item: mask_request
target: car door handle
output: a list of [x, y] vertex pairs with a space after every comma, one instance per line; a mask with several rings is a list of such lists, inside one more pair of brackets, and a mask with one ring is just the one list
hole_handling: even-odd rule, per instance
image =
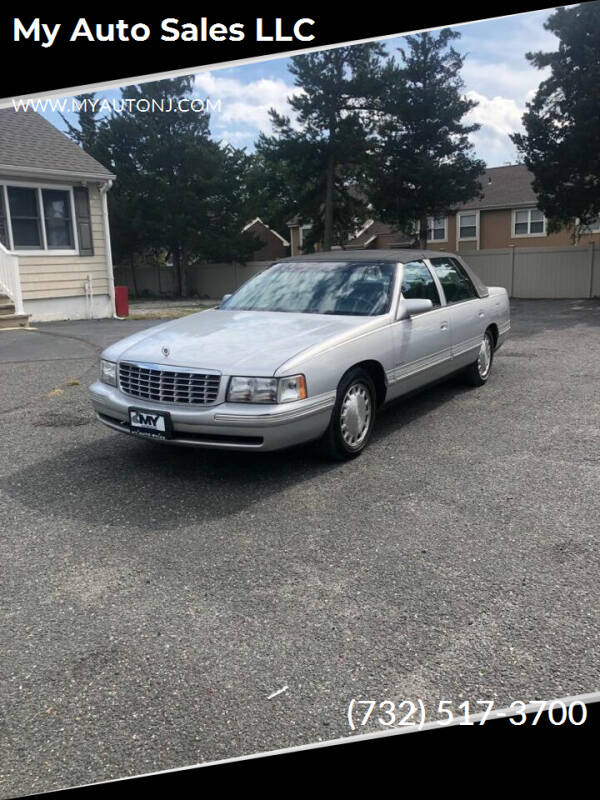
[[446, 322], [442, 322], [440, 327], [442, 331], [443, 330], [447, 330], [448, 328], [448, 323]]

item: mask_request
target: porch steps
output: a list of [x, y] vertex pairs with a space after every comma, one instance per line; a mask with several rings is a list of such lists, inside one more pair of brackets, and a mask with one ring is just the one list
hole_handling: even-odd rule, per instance
[[5, 328], [28, 327], [29, 315], [27, 314], [16, 314], [14, 304], [10, 298], [4, 294], [0, 294], [0, 329]]

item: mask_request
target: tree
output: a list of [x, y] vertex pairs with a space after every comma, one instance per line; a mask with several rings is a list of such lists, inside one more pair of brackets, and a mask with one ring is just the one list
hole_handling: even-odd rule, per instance
[[255, 152], [250, 157], [249, 165], [246, 177], [246, 204], [248, 221], [258, 217], [285, 238], [289, 235], [287, 222], [298, 213], [294, 176], [290, 165], [269, 152], [269, 145], [265, 143], [266, 138], [260, 133]]
[[257, 153], [271, 168], [271, 175], [278, 169], [288, 182], [287, 206], [312, 224], [311, 236], [313, 243], [322, 240], [324, 250], [329, 250], [333, 244], [343, 242], [349, 231], [366, 218], [367, 208], [365, 201], [349, 192], [357, 172], [367, 156], [369, 137], [372, 133], [374, 100], [381, 87], [379, 79], [383, 49], [380, 44], [366, 44], [295, 56], [289, 70], [295, 77], [295, 85], [302, 90], [288, 101], [296, 116], [296, 122], [272, 109], [270, 115], [275, 131], [273, 136], [260, 135], [257, 145]]
[[538, 196], [539, 206], [548, 218], [550, 231], [573, 226], [575, 235], [600, 215], [600, 2], [589, 2], [577, 6], [557, 9], [543, 26], [559, 38], [559, 46], [555, 52], [526, 53], [526, 58], [538, 69], [550, 68], [551, 75], [541, 83], [523, 118], [525, 133], [511, 136], [523, 158], [524, 162], [534, 175], [533, 188]]
[[60, 111], [59, 114], [66, 126], [66, 133], [88, 153], [92, 155], [96, 158], [95, 152], [98, 144], [98, 133], [101, 122], [99, 103], [94, 92], [78, 95], [73, 99], [79, 104], [77, 115], [78, 127], [74, 126]]
[[460, 73], [465, 59], [449, 44], [461, 34], [444, 28], [439, 34], [425, 33], [406, 37], [407, 48], [400, 48], [401, 63], [390, 59], [386, 65], [383, 82], [385, 87], [378, 116], [378, 140], [370, 156], [366, 173], [367, 196], [375, 212], [381, 220], [407, 232], [413, 231], [415, 222], [419, 222], [421, 246], [426, 247], [427, 218], [446, 215], [456, 205], [482, 195], [478, 179], [485, 167], [484, 162], [475, 158], [468, 135], [481, 127], [476, 124], [465, 124], [462, 119], [477, 104], [462, 95], [464, 85]]
[[[245, 152], [214, 141], [210, 138], [208, 114], [203, 113], [168, 110], [176, 107], [177, 101], [192, 92], [193, 78], [185, 77], [128, 87], [120, 91], [129, 100], [107, 118], [94, 120], [92, 155], [104, 154], [103, 162], [118, 176], [110, 195], [111, 227], [116, 262], [127, 260], [133, 265], [135, 258], [149, 252], [166, 252], [172, 257], [176, 270], [179, 295], [189, 294], [188, 267], [198, 260], [247, 260], [260, 244], [256, 238], [241, 232], [246, 218], [244, 203], [246, 194], [245, 179], [250, 162]], [[79, 137], [92, 141], [92, 126], [88, 117], [80, 117]]]

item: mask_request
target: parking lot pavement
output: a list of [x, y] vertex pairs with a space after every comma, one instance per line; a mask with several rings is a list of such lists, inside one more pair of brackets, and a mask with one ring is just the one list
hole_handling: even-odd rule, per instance
[[278, 454], [217, 453], [160, 446], [108, 431], [93, 420], [87, 397], [101, 347], [151, 323], [142, 320], [40, 324], [37, 331], [0, 332], [2, 580], [0, 626], [0, 793], [2, 797], [168, 768], [347, 735], [346, 710], [350, 699], [421, 700], [432, 713], [440, 700], [490, 699], [502, 706], [516, 700], [548, 699], [600, 689], [599, 643], [600, 617], [598, 526], [600, 515], [600, 303], [596, 301], [514, 301], [512, 337], [497, 354], [489, 383], [480, 389], [467, 389], [455, 379], [393, 406], [380, 415], [374, 440], [358, 460], [338, 465], [321, 462], [309, 447]]

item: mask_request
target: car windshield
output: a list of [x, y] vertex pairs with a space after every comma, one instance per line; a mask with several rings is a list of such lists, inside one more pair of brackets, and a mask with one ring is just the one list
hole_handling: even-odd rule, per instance
[[312, 262], [291, 262], [277, 264], [248, 281], [219, 307], [224, 310], [250, 310], [360, 316], [373, 316], [387, 313], [391, 306], [395, 269], [395, 264], [391, 262], [366, 262], [316, 261]]

